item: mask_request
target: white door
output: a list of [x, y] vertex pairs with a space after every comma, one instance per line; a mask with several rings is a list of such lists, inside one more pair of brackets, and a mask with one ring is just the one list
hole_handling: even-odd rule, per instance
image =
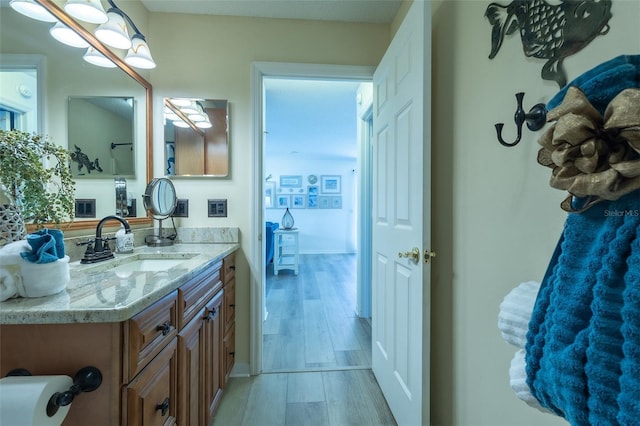
[[[374, 75], [373, 121], [374, 125], [373, 152], [372, 306], [373, 310], [372, 363], [373, 371], [399, 425], [420, 425], [429, 423], [429, 322], [430, 308], [429, 264], [424, 262], [424, 250], [430, 248], [430, 68], [430, 15], [429, 2], [415, 0]], [[419, 253], [416, 261], [411, 257], [400, 257], [399, 253], [411, 252], [415, 247]]]

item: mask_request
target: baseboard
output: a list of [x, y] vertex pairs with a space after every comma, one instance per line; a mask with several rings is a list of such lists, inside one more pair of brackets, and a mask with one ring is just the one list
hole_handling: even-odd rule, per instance
[[250, 375], [249, 363], [235, 363], [230, 374], [230, 377], [249, 377]]

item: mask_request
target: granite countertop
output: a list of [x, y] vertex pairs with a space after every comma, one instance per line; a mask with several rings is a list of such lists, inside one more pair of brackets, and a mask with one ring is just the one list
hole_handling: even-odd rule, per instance
[[[79, 261], [70, 263], [70, 273], [71, 279], [66, 289], [54, 295], [40, 298], [15, 298], [0, 303], [0, 324], [96, 323], [125, 321], [182, 285], [212, 262], [218, 261], [239, 248], [238, 243], [189, 243], [163, 247], [137, 247], [132, 254], [116, 254], [114, 259], [89, 265], [81, 265]], [[160, 271], [127, 270], [127, 265], [130, 261], [153, 259], [164, 259], [162, 267], [168, 269]], [[149, 265], [148, 269], [157, 269], [157, 265]]]

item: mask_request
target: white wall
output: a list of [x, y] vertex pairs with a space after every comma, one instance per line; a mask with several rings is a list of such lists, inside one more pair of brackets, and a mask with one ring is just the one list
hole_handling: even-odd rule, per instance
[[[230, 178], [221, 180], [207, 179], [173, 179], [179, 198], [189, 198], [189, 218], [176, 220], [176, 226], [236, 226], [240, 228], [241, 248], [237, 256], [236, 301], [236, 362], [249, 363], [250, 272], [261, 273], [260, 265], [249, 265], [253, 216], [261, 213], [253, 209], [252, 186], [255, 171], [251, 167], [253, 153], [250, 79], [252, 62], [261, 61], [361, 65], [371, 66], [377, 64], [389, 42], [390, 32], [389, 26], [380, 24], [352, 24], [331, 22], [244, 18], [216, 16], [154, 13], [150, 15], [150, 33], [147, 37], [158, 67], [150, 73], [154, 91], [154, 158], [164, 159], [162, 115], [162, 98], [171, 96], [228, 99], [230, 104]], [[207, 198], [228, 198], [228, 218], [208, 218], [206, 204]], [[164, 176], [163, 161], [154, 161], [154, 176]]]
[[[307, 178], [309, 174], [315, 174], [319, 180], [322, 175], [341, 175], [341, 185], [342, 209], [327, 209], [321, 208], [289, 209], [295, 220], [295, 227], [299, 228], [299, 250], [301, 254], [354, 253], [356, 249], [357, 201], [356, 197], [357, 175], [357, 159], [332, 159], [322, 160], [302, 159], [298, 158], [294, 161], [287, 155], [273, 158], [267, 158], [265, 170], [267, 175], [272, 174], [274, 179], [277, 183], [280, 175], [302, 175], [304, 191], [308, 186]], [[285, 210], [280, 208], [270, 208], [265, 211], [265, 220], [280, 223]], [[315, 185], [319, 187], [320, 181]]]
[[[544, 61], [524, 57], [518, 34], [506, 39], [495, 59], [490, 61], [490, 25], [483, 15], [489, 1], [447, 1], [436, 2], [433, 7], [433, 132], [433, 248], [438, 254], [432, 270], [432, 423], [442, 425], [540, 425], [567, 424], [556, 417], [540, 413], [519, 401], [509, 387], [508, 367], [515, 350], [503, 341], [497, 328], [498, 307], [504, 296], [521, 281], [542, 278], [566, 218], [559, 206], [566, 193], [549, 188], [550, 170], [535, 163], [540, 134], [525, 130], [522, 142], [514, 148], [505, 148], [497, 142], [493, 124], [505, 121], [505, 140], [515, 136], [513, 121], [516, 92], [525, 91], [524, 105], [527, 111], [535, 103], [548, 101], [559, 89], [555, 83], [541, 80], [540, 73]], [[569, 80], [600, 63], [621, 54], [638, 54], [640, 49], [640, 1], [613, 1], [609, 35], [598, 37], [582, 51], [568, 58], [566, 64]]]

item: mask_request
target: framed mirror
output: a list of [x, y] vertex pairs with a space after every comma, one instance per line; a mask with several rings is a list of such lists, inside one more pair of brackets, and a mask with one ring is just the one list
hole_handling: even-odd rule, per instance
[[227, 100], [196, 99], [178, 98], [164, 98], [164, 107], [165, 175], [173, 177], [200, 177], [223, 178], [229, 177], [229, 104]]
[[[53, 24], [31, 19], [16, 12], [8, 6], [8, 2], [3, 2], [0, 17], [0, 51], [2, 58], [0, 69], [5, 70], [6, 57], [29, 58], [42, 58], [36, 79], [44, 83], [37, 87], [41, 113], [37, 120], [42, 123], [36, 131], [48, 136], [52, 141], [68, 148], [71, 153], [75, 153], [73, 130], [69, 127], [71, 115], [70, 99], [81, 98], [127, 98], [132, 100], [133, 125], [129, 138], [113, 140], [114, 143], [133, 143], [129, 146], [117, 145], [114, 151], [129, 149], [132, 164], [112, 174], [111, 151], [107, 160], [101, 159], [107, 155], [107, 151], [95, 155], [102, 169], [110, 171], [106, 176], [91, 178], [77, 176], [75, 197], [82, 200], [95, 199], [95, 218], [76, 218], [68, 229], [95, 229], [98, 219], [116, 212], [116, 198], [114, 180], [116, 176], [126, 177], [129, 191], [137, 198], [140, 206], [146, 185], [152, 178], [152, 140], [151, 111], [152, 87], [146, 79], [98, 41], [95, 37], [80, 24], [71, 18], [51, 0], [37, 0], [51, 13], [79, 35], [93, 47], [115, 63], [117, 68], [103, 68], [92, 65], [83, 60], [83, 50], [61, 44], [50, 36], [49, 29]], [[143, 209], [138, 209], [137, 217], [127, 218], [131, 224], [150, 224], [151, 220]], [[98, 138], [94, 135], [78, 144], [82, 152], [89, 149], [87, 144], [95, 142]], [[72, 161], [72, 168], [77, 167], [77, 163]]]
[[135, 98], [127, 96], [100, 96], [78, 97], [71, 96], [68, 102], [68, 148], [71, 152], [71, 170], [75, 179], [101, 179], [113, 177], [135, 178], [136, 174], [135, 165], [135, 116], [134, 112], [135, 104]]

